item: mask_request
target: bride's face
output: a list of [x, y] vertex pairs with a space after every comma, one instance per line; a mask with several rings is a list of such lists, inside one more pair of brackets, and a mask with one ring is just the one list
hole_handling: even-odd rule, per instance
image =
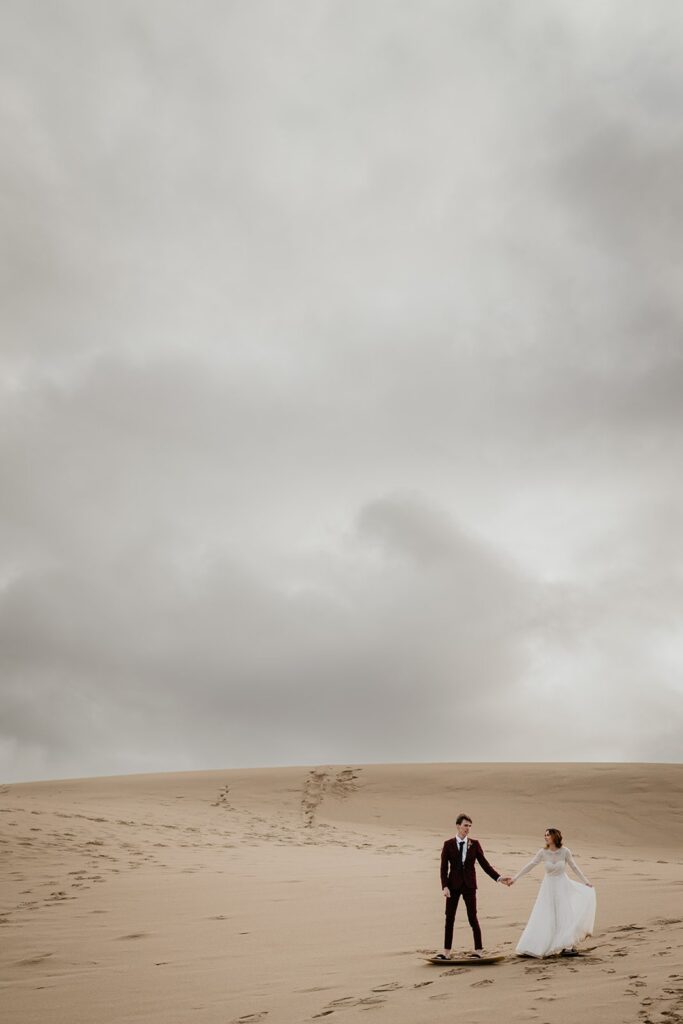
[[544, 834], [545, 843], [546, 847], [554, 848], [554, 843], [553, 838], [547, 829]]

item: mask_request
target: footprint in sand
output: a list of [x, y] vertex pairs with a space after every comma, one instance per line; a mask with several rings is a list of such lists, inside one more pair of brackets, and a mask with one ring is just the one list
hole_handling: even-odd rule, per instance
[[344, 798], [348, 796], [358, 788], [357, 783], [360, 776], [360, 769], [345, 768], [337, 772], [330, 786], [330, 790], [333, 794]]
[[380, 996], [376, 995], [361, 997], [353, 996], [341, 997], [330, 1002], [325, 1009], [329, 1014], [336, 1009], [340, 1009], [352, 1007], [360, 1007], [365, 1008], [383, 1004], [386, 1000]]
[[35, 956], [22, 959], [16, 962], [16, 966], [26, 966], [39, 965], [46, 959], [54, 955], [54, 952], [46, 952], [48, 953], [36, 954]]
[[76, 897], [71, 897], [67, 895], [64, 891], [52, 891], [46, 901], [53, 903], [74, 899]]
[[316, 812], [323, 799], [327, 781], [329, 776], [327, 772], [321, 769], [314, 769], [309, 772], [305, 782], [301, 802], [302, 813], [305, 827], [313, 827]]
[[219, 792], [216, 799], [211, 806], [221, 806], [232, 810], [229, 800], [229, 785], [224, 785]]
[[304, 826], [309, 828], [314, 825], [316, 813], [327, 792], [338, 798], [345, 799], [358, 788], [357, 781], [361, 770], [348, 767], [333, 773], [331, 769], [321, 768], [312, 769], [308, 774], [305, 782], [301, 800], [301, 806], [304, 822]]
[[268, 1011], [258, 1011], [260, 1012], [251, 1013], [234, 1019], [232, 1024], [257, 1024], [255, 1023], [261, 1021], [268, 1015]]

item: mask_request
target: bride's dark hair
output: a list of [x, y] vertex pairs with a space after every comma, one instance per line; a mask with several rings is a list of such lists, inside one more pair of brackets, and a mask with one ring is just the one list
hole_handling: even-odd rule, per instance
[[548, 827], [546, 830], [555, 846], [558, 848], [562, 847], [563, 838], [561, 833], [559, 829], [551, 827]]

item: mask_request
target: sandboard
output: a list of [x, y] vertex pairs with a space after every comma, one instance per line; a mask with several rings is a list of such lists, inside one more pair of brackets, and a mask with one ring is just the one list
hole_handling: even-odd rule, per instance
[[555, 953], [545, 957], [535, 957], [529, 954], [514, 954], [521, 959], [538, 960], [561, 959], [574, 959], [589, 954], [597, 949], [597, 946], [592, 946], [590, 947], [585, 947], [570, 954]]
[[463, 957], [456, 957], [448, 959], [442, 959], [435, 957], [431, 957], [425, 958], [425, 962], [431, 964], [444, 967], [457, 966], [468, 966], [489, 965], [503, 961], [505, 957], [504, 953], [490, 956], [480, 957], [467, 956]]

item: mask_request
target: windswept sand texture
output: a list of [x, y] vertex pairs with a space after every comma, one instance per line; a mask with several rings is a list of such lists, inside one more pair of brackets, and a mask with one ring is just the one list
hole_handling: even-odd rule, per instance
[[[670, 1024], [683, 1021], [683, 833], [682, 768], [674, 765], [447, 765], [334, 766], [134, 776], [0, 786], [2, 1017], [5, 1024], [94, 1024], [134, 1022], [236, 1024], [379, 1018], [399, 1024], [511, 1021]], [[513, 958], [492, 967], [429, 967], [420, 955], [440, 947], [444, 908], [438, 877], [439, 851], [460, 809], [474, 817], [473, 832], [498, 870], [514, 872], [538, 849], [545, 825], [557, 825], [598, 892], [598, 917], [592, 952], [577, 960], [532, 961]], [[480, 873], [480, 914], [486, 948], [511, 954], [541, 881], [538, 870], [507, 891]], [[456, 948], [469, 950], [471, 937], [463, 912], [456, 921]]]

